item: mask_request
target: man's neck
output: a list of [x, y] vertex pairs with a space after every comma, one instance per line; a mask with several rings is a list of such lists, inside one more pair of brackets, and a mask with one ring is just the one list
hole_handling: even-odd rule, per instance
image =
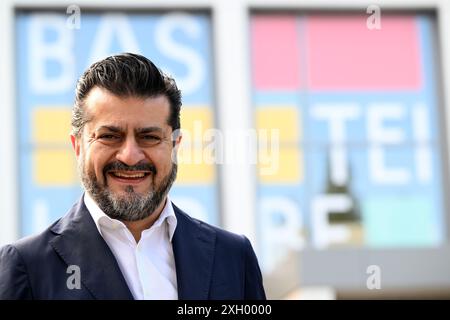
[[161, 213], [165, 206], [167, 200], [167, 196], [161, 203], [155, 211], [147, 217], [141, 220], [133, 221], [122, 221], [126, 226], [132, 234], [135, 239], [136, 243], [138, 243], [141, 237], [142, 232], [145, 230], [150, 228], [159, 217]]

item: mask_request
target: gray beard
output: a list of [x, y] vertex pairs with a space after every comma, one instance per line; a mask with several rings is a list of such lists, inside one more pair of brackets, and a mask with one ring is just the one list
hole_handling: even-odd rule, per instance
[[111, 218], [123, 221], [136, 221], [144, 219], [150, 216], [158, 207], [162, 203], [176, 178], [177, 172], [177, 164], [173, 163], [171, 171], [163, 180], [159, 186], [147, 194], [143, 195], [136, 193], [131, 185], [125, 188], [126, 195], [122, 196], [114, 195], [107, 186], [100, 185], [94, 173], [86, 173], [84, 170], [84, 161], [80, 161], [79, 168], [82, 182], [86, 191], [93, 199], [104, 213]]

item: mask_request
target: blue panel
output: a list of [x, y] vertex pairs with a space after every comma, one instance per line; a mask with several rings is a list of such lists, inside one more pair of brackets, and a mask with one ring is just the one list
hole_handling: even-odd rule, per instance
[[[19, 139], [21, 231], [24, 236], [40, 230], [54, 220], [62, 216], [81, 195], [82, 190], [76, 181], [69, 185], [38, 186], [33, 178], [34, 173], [33, 153], [44, 148], [70, 151], [70, 141], [67, 136], [67, 145], [34, 143], [32, 113], [42, 107], [49, 108], [70, 108], [73, 102], [76, 80], [89, 65], [97, 59], [116, 53], [130, 51], [143, 54], [150, 59], [164, 71], [169, 72], [176, 80], [183, 94], [183, 103], [187, 108], [191, 105], [214, 106], [212, 53], [211, 44], [211, 23], [208, 15], [199, 13], [193, 14], [163, 14], [141, 13], [119, 14], [83, 13], [81, 17], [81, 28], [72, 30], [65, 25], [67, 17], [64, 13], [24, 12], [16, 14], [16, 50], [18, 133]], [[212, 223], [219, 223], [217, 192], [217, 183], [214, 181], [209, 184], [196, 184], [192, 186], [173, 189], [174, 199], [180, 198], [187, 205], [200, 201], [202, 212], [206, 212], [205, 220]], [[201, 207], [193, 207], [184, 208], [188, 213], [197, 214], [188, 210]]]
[[[305, 173], [302, 182], [297, 185], [283, 185], [279, 183], [259, 183], [258, 191], [259, 213], [259, 233], [262, 250], [262, 266], [269, 271], [277, 264], [283, 264], [292, 251], [308, 247], [319, 249], [337, 246], [386, 248], [438, 246], [445, 240], [445, 231], [443, 191], [444, 186], [443, 179], [442, 149], [444, 132], [439, 118], [442, 111], [438, 109], [437, 68], [435, 64], [435, 48], [432, 17], [424, 15], [416, 15], [417, 35], [420, 48], [420, 62], [423, 87], [417, 91], [327, 91], [313, 92], [307, 89], [271, 91], [253, 90], [253, 102], [255, 109], [262, 111], [267, 106], [294, 106], [301, 110], [302, 120], [298, 147], [304, 155], [301, 171]], [[331, 146], [342, 146], [345, 156], [345, 167], [348, 174], [345, 184], [332, 183], [332, 172], [336, 173], [336, 167], [330, 168]], [[351, 119], [340, 123], [331, 121], [341, 115], [339, 108], [353, 108]], [[305, 26], [299, 24], [299, 46], [307, 42], [300, 36]], [[339, 127], [344, 128], [343, 141], [332, 141], [338, 137]], [[372, 140], [377, 137], [386, 136], [387, 143]], [[318, 109], [323, 107], [325, 111], [318, 115]], [[301, 74], [300, 79], [306, 79], [308, 74]], [[298, 220], [292, 217], [293, 212], [298, 215]], [[389, 113], [383, 118], [384, 109]], [[345, 201], [338, 195], [345, 195]]]

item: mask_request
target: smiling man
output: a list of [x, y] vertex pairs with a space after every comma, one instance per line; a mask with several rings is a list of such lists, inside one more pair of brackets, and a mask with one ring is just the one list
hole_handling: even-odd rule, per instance
[[163, 73], [150, 61], [142, 56], [128, 53], [109, 57], [91, 65], [78, 81], [73, 111], [71, 140], [75, 153], [82, 182], [86, 192], [65, 216], [57, 221], [41, 234], [24, 239], [0, 249], [0, 299], [265, 299], [261, 273], [252, 246], [246, 237], [233, 234], [192, 218], [174, 205], [167, 195], [177, 175], [176, 153], [182, 137], [179, 133], [180, 121], [181, 95], [174, 80]]

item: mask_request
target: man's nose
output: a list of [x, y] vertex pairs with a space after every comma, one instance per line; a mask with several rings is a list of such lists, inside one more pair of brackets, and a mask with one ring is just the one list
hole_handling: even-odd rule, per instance
[[145, 155], [143, 151], [138, 144], [134, 138], [127, 138], [122, 145], [116, 156], [117, 160], [118, 160], [130, 166], [136, 165], [138, 163], [144, 159], [145, 159]]

